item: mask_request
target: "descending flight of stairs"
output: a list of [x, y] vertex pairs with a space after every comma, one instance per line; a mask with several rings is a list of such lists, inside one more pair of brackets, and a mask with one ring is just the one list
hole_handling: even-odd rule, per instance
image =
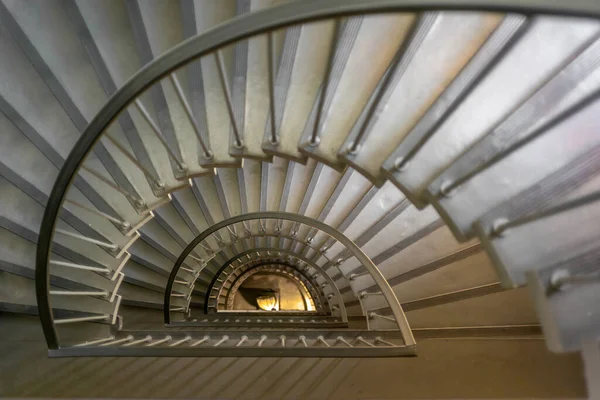
[[[193, 355], [192, 346], [204, 355], [273, 355], [285, 348], [330, 356], [376, 356], [412, 354], [421, 337], [476, 335], [532, 336], [543, 333], [551, 351], [574, 352], [599, 334], [598, 240], [600, 213], [600, 23], [596, 19], [536, 13], [402, 9], [402, 1], [167, 1], [1, 0], [0, 15], [0, 311], [21, 314], [40, 314], [52, 355]], [[310, 290], [320, 313], [271, 321], [260, 315], [220, 314], [237, 279], [250, 268], [287, 273]]]

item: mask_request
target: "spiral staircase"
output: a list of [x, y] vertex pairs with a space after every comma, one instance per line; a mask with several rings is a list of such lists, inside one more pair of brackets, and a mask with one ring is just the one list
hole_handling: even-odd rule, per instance
[[[329, 1], [167, 1], [1, 0], [0, 9], [0, 321], [16, 327], [30, 315], [39, 315], [50, 357], [301, 357], [334, 358], [419, 356], [419, 340], [468, 338], [485, 339], [544, 340], [550, 352], [581, 353], [590, 397], [598, 396], [600, 316], [600, 21], [600, 6], [592, 2], [520, 3], [507, 0], [493, 2]], [[310, 303], [305, 311], [236, 311], [231, 305], [243, 282], [256, 273], [286, 276], [304, 290]]]

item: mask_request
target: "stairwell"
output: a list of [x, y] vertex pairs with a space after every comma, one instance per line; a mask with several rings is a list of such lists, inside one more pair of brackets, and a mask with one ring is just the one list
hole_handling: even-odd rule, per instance
[[[0, 395], [26, 397], [374, 398], [576, 398], [600, 396], [595, 374], [600, 372], [600, 282], [598, 278], [600, 106], [600, 7], [590, 2], [556, 4], [547, 8], [505, 1], [494, 4], [418, 4], [402, 1], [300, 1], [0, 0]], [[307, 309], [288, 311], [235, 310], [233, 299], [254, 274], [283, 277], [301, 288]]]

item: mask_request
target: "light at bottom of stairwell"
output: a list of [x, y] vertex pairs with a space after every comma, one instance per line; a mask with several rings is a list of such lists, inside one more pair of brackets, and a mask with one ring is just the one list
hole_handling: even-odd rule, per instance
[[274, 295], [270, 295], [266, 296], [260, 296], [256, 298], [259, 308], [266, 311], [271, 311], [276, 307], [277, 303], [276, 299]]

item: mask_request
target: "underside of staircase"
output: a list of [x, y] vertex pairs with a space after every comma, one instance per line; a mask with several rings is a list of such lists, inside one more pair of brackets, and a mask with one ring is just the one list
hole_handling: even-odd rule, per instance
[[[0, 355], [0, 396], [89, 397], [336, 398], [600, 397], [600, 5], [592, 1], [518, 2], [371, 0], [0, 0]], [[251, 286], [263, 282], [283, 282], [304, 300], [289, 309], [281, 293]], [[241, 308], [250, 294], [258, 307]]]

